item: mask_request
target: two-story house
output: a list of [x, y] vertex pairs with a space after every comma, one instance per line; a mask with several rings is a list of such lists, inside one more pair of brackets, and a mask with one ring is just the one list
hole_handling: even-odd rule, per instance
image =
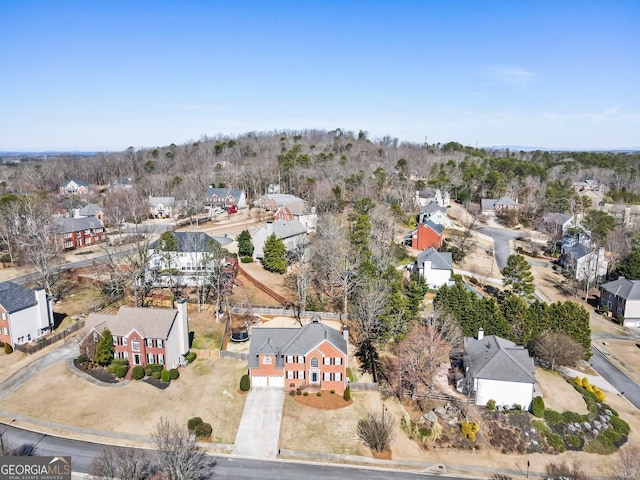
[[149, 210], [150, 216], [157, 218], [168, 218], [173, 216], [175, 207], [175, 197], [157, 197], [149, 196], [148, 203]]
[[447, 209], [441, 206], [434, 202], [432, 202], [420, 208], [419, 219], [419, 223], [424, 223], [430, 221], [436, 224], [441, 225], [446, 228], [451, 226], [453, 222], [447, 215]]
[[256, 230], [252, 237], [252, 242], [254, 246], [254, 251], [253, 255], [255, 259], [262, 259], [264, 256], [264, 246], [267, 239], [273, 234], [279, 239], [281, 239], [288, 253], [292, 251], [300, 244], [308, 242], [307, 235], [307, 228], [295, 219], [290, 221], [268, 222]]
[[89, 184], [81, 180], [70, 180], [65, 183], [61, 185], [59, 189], [61, 194], [66, 195], [85, 195], [89, 193], [90, 189]]
[[515, 200], [507, 196], [504, 196], [498, 199], [481, 199], [481, 213], [487, 215], [491, 215], [503, 212], [509, 211], [516, 210], [520, 209], [521, 205], [519, 204], [517, 199]]
[[27, 288], [10, 281], [0, 283], [0, 341], [12, 345], [29, 343], [36, 341], [51, 331], [54, 324], [52, 305], [51, 299], [42, 288], [34, 290]]
[[432, 247], [419, 253], [413, 266], [413, 270], [424, 278], [430, 288], [436, 289], [446, 284], [450, 281], [453, 272], [452, 261], [452, 256], [451, 252], [439, 252]]
[[443, 240], [444, 227], [429, 220], [424, 223], [420, 223], [417, 228], [408, 233], [404, 238], [404, 242], [412, 248], [419, 250], [425, 250], [431, 248], [441, 248]]
[[54, 219], [52, 226], [52, 233], [57, 236], [64, 249], [82, 248], [86, 246], [90, 246], [105, 241], [107, 237], [105, 229], [100, 220], [94, 217], [76, 218], [59, 217]]
[[104, 330], [108, 329], [112, 333], [114, 349], [114, 358], [126, 358], [131, 366], [140, 365], [144, 367], [151, 363], [164, 365], [166, 369], [176, 368], [184, 362], [184, 356], [189, 352], [189, 326], [186, 301], [182, 299], [177, 302], [177, 309], [122, 307], [114, 314], [92, 313], [87, 317], [84, 330], [85, 334], [79, 343], [80, 353], [92, 356], [100, 342]]
[[629, 327], [640, 327], [640, 280], [629, 280], [623, 277], [621, 277], [616, 280], [605, 283], [600, 285], [600, 305], [607, 307], [614, 317], [620, 316], [624, 318], [623, 325]]
[[343, 394], [347, 383], [347, 330], [343, 332], [323, 324], [316, 315], [312, 321], [301, 328], [252, 328], [251, 341], [248, 363], [252, 386], [266, 386], [284, 388], [290, 391], [310, 387], [325, 390], [334, 390], [338, 394]]
[[246, 195], [244, 190], [225, 188], [216, 188], [211, 186], [207, 189], [206, 196], [206, 204], [210, 207], [227, 207], [234, 206], [238, 209], [242, 209], [246, 207]]

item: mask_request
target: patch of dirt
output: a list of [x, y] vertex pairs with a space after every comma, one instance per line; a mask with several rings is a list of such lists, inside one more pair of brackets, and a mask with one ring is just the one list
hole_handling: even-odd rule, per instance
[[332, 394], [328, 391], [322, 391], [320, 397], [315, 393], [311, 393], [307, 396], [303, 395], [297, 395], [293, 396], [298, 403], [310, 407], [322, 410], [334, 410], [348, 406], [352, 404], [354, 400], [345, 401], [341, 395], [336, 394]]
[[391, 460], [392, 458], [392, 453], [390, 449], [383, 450], [379, 452], [374, 449], [371, 449], [371, 454], [373, 458], [387, 460]]
[[163, 390], [169, 387], [171, 383], [172, 382], [163, 382], [162, 380], [153, 378], [154, 377], [145, 377], [143, 380], [144, 382], [154, 386], [155, 387], [160, 389]]

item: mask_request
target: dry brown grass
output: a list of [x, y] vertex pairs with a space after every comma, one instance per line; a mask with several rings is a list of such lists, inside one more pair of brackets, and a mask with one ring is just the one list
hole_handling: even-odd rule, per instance
[[[246, 371], [246, 363], [227, 359], [198, 359], [195, 363], [181, 370], [180, 378], [172, 382], [168, 389], [162, 390], [141, 381], [133, 381], [127, 385], [113, 388], [98, 386], [71, 373], [63, 363], [48, 368], [28, 381], [1, 404], [4, 410], [57, 423], [107, 431], [143, 435], [153, 432], [161, 415], [184, 425], [190, 417], [199, 416], [213, 427], [213, 442], [233, 444], [245, 402], [245, 396], [236, 393], [240, 378]], [[43, 408], [43, 404], [52, 405], [52, 408]]]
[[560, 412], [569, 411], [581, 414], [587, 414], [588, 410], [585, 402], [581, 394], [577, 391], [559, 374], [538, 368], [536, 368], [536, 378], [543, 393], [543, 398], [545, 403], [545, 407]]

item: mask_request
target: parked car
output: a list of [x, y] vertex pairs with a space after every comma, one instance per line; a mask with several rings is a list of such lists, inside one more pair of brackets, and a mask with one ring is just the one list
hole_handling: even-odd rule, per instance
[[228, 214], [233, 214], [237, 213], [237, 209], [235, 205], [231, 205], [231, 206], [226, 207], [226, 210]]

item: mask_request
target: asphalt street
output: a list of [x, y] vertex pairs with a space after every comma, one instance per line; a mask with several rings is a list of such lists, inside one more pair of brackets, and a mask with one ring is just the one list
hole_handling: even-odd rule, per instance
[[640, 409], [640, 386], [634, 382], [626, 375], [611, 363], [607, 360], [606, 356], [597, 350], [592, 348], [593, 355], [588, 363], [604, 378], [613, 386], [628, 400], [637, 408]]

